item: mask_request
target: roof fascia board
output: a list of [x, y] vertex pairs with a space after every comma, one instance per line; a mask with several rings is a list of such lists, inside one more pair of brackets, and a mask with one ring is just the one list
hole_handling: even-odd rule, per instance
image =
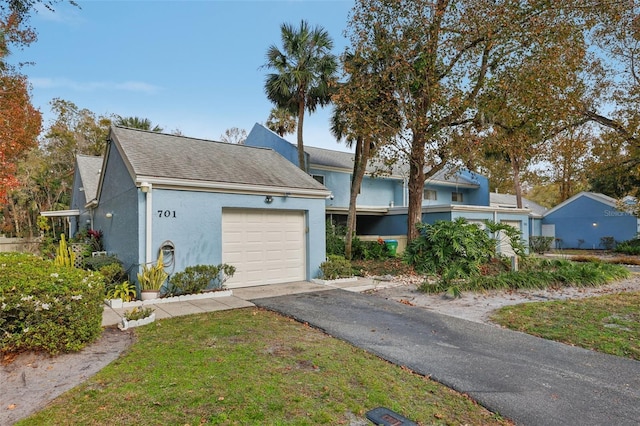
[[295, 197], [316, 198], [325, 198], [330, 196], [331, 192], [327, 190], [322, 190], [282, 187], [278, 187], [259, 185], [252, 185], [232, 183], [214, 182], [198, 181], [164, 178], [160, 178], [149, 176], [137, 176], [136, 181], [136, 186], [140, 186], [142, 182], [147, 182], [152, 184], [155, 189], [189, 190], [193, 191], [212, 192], [220, 192], [240, 194], [265, 195], [278, 195]]
[[76, 209], [71, 209], [73, 210], [68, 210], [48, 211], [44, 211], [40, 212], [40, 215], [46, 217], [63, 217], [78, 216], [80, 215], [80, 211]]

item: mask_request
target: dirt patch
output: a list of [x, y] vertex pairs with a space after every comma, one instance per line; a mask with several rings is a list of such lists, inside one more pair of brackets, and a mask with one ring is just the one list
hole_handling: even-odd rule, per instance
[[101, 336], [98, 340], [81, 351], [52, 357], [47, 354], [33, 353], [21, 353], [0, 367], [0, 425], [10, 425], [44, 408], [47, 404], [61, 394], [83, 382], [120, 356], [134, 341], [134, 335], [131, 331], [123, 332], [114, 327], [105, 328]]
[[476, 322], [485, 323], [491, 323], [488, 319], [492, 312], [500, 307], [522, 303], [582, 298], [622, 292], [640, 291], [640, 275], [634, 274], [631, 278], [611, 284], [594, 288], [580, 288], [574, 287], [546, 290], [490, 291], [483, 293], [463, 292], [462, 297], [454, 299], [439, 295], [427, 294], [417, 291], [417, 283], [404, 281], [394, 283], [390, 282], [387, 287], [369, 291], [371, 294], [401, 303]]

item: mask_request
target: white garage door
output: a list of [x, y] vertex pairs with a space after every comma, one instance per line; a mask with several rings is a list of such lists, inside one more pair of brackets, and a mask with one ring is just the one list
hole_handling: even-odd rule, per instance
[[[511, 242], [507, 235], [503, 232], [498, 232], [499, 246], [499, 251], [503, 256], [510, 257], [515, 256], [515, 252], [511, 246]], [[510, 226], [521, 232], [521, 221], [504, 221], [499, 222]]]
[[223, 209], [222, 220], [222, 262], [236, 266], [236, 274], [226, 283], [229, 288], [270, 284], [306, 280], [305, 228], [305, 219], [304, 212], [292, 211]]

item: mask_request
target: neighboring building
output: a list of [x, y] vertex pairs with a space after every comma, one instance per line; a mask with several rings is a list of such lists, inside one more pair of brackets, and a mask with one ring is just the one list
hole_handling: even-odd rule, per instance
[[[439, 220], [452, 220], [461, 216], [472, 222], [481, 224], [486, 220], [508, 223], [521, 231], [526, 242], [529, 235], [529, 210], [491, 206], [490, 201], [488, 180], [483, 176], [465, 170], [455, 171], [449, 169], [438, 172], [425, 183], [423, 198], [423, 221], [429, 223]], [[362, 237], [397, 239], [401, 251], [406, 243], [408, 207], [408, 169], [403, 166], [395, 166], [389, 171], [374, 165], [368, 167], [357, 200], [357, 234]], [[354, 158], [352, 153], [309, 147], [305, 147], [306, 169], [311, 176], [330, 190], [332, 195], [325, 201], [327, 218], [340, 223], [345, 223], [349, 205], [350, 185], [353, 170]], [[262, 125], [256, 123], [245, 141], [245, 145], [267, 147], [275, 150], [294, 164], [298, 164], [297, 147]]]
[[72, 187], [72, 193], [70, 209], [66, 210], [46, 211], [42, 211], [41, 215], [45, 217], [63, 217], [67, 219], [68, 225], [69, 238], [73, 237], [80, 229], [88, 228], [92, 228], [93, 210], [96, 205], [96, 196], [103, 158], [99, 157], [83, 155], [78, 154], [76, 157]]
[[[525, 198], [522, 198], [522, 207], [530, 211], [529, 216], [529, 232], [531, 236], [542, 236], [542, 218], [548, 209], [543, 206]], [[517, 200], [516, 195], [496, 193], [492, 192], [490, 195], [490, 205], [497, 208], [517, 208]]]
[[556, 206], [545, 213], [542, 221], [543, 235], [556, 237], [558, 248], [602, 249], [602, 238], [611, 237], [617, 242], [633, 239], [637, 237], [639, 228], [638, 219], [633, 215], [617, 208], [616, 199], [599, 193], [581, 192]]
[[[80, 228], [90, 219], [92, 228], [102, 230], [105, 250], [122, 261], [132, 280], [142, 265], [156, 262], [160, 250], [164, 252], [166, 272], [178, 272], [191, 265], [227, 263], [237, 267], [236, 275], [226, 283], [230, 288], [247, 286], [306, 280], [316, 277], [325, 258], [325, 200], [330, 193], [325, 187], [272, 150], [191, 138], [114, 126], [110, 131], [104, 160], [96, 170], [98, 162], [79, 156], [72, 203], [79, 208]], [[96, 191], [89, 193], [89, 182], [94, 176], [82, 170], [90, 162], [94, 173], [102, 168]], [[82, 211], [82, 204], [88, 209], [86, 213]]]

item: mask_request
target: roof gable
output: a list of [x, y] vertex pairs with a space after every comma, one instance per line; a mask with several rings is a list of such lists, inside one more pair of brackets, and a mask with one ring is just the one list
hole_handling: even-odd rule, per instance
[[135, 180], [147, 180], [151, 182], [155, 180], [170, 181], [196, 186], [200, 184], [210, 183], [300, 189], [316, 191], [327, 191], [322, 185], [271, 149], [259, 148], [140, 130], [113, 126], [110, 135], [111, 140], [116, 144]]
[[76, 157], [76, 163], [82, 187], [85, 195], [86, 203], [96, 199], [102, 164], [103, 164], [103, 157], [90, 156], [79, 154]]
[[583, 191], [557, 205], [545, 213], [544, 216], [547, 216], [559, 210], [580, 198], [585, 197], [589, 198], [595, 201], [606, 205], [613, 208], [617, 208], [616, 199], [600, 193], [588, 192]]

